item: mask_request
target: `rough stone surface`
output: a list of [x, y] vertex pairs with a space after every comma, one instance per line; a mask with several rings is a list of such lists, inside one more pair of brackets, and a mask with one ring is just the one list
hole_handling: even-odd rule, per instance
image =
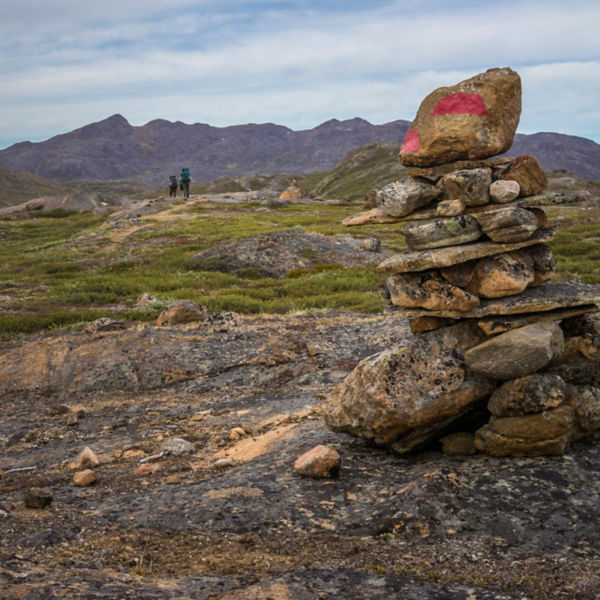
[[404, 453], [434, 438], [453, 421], [469, 410], [492, 391], [493, 387], [485, 377], [474, 376], [467, 370], [461, 357], [463, 352], [478, 342], [477, 330], [469, 322], [422, 334], [406, 346], [397, 347], [362, 361], [347, 378], [331, 392], [325, 410], [325, 420], [329, 428], [389, 446], [397, 452]]
[[442, 191], [442, 198], [446, 200], [453, 199], [460, 199], [468, 207], [483, 205], [490, 203], [489, 189], [492, 182], [492, 172], [491, 168], [478, 168], [476, 169], [469, 169], [455, 171], [443, 176], [435, 185]]
[[441, 191], [434, 186], [411, 177], [405, 177], [395, 182], [393, 182], [376, 191], [376, 197], [377, 207], [385, 214], [395, 217], [401, 217], [410, 214], [420, 207], [426, 206], [441, 195]]
[[543, 169], [535, 157], [531, 155], [524, 155], [516, 158], [510, 165], [499, 177], [500, 180], [508, 180], [515, 181], [520, 185], [519, 197], [527, 197], [539, 194], [544, 190], [547, 185], [547, 178]]
[[387, 279], [385, 284], [386, 290], [389, 294], [391, 303], [395, 306], [404, 307], [421, 307], [430, 310], [449, 310], [465, 312], [471, 310], [479, 304], [479, 300], [477, 296], [465, 291], [443, 279], [435, 270], [415, 273], [393, 274]]
[[[530, 459], [477, 456], [452, 457], [441, 454], [437, 442], [427, 449], [402, 456], [328, 429], [321, 418], [324, 398], [363, 358], [412, 340], [406, 320], [391, 314], [322, 313], [257, 316], [241, 328], [226, 333], [144, 325], [141, 331], [110, 332], [97, 341], [81, 331], [53, 335], [69, 345], [61, 372], [75, 374], [80, 367], [99, 373], [95, 363], [75, 364], [92, 342], [99, 364], [106, 364], [109, 349], [118, 337], [139, 366], [139, 388], [122, 387], [126, 380], [108, 377], [99, 389], [82, 391], [79, 378], [65, 379], [59, 388], [55, 373], [35, 357], [46, 347], [48, 362], [55, 365], [63, 344], [22, 334], [1, 342], [3, 377], [17, 356], [36, 363], [36, 376], [22, 368], [27, 378], [3, 383], [0, 414], [0, 596], [7, 600], [85, 599], [198, 600], [254, 597], [365, 600], [397, 599], [452, 600], [595, 599], [600, 582], [598, 498], [600, 494], [600, 434], [572, 443], [567, 455]], [[338, 480], [315, 480], [294, 475], [292, 464], [301, 453], [319, 444], [335, 447], [344, 457]], [[161, 437], [183, 437], [196, 442], [196, 455], [161, 457], [161, 470], [147, 478], [132, 475], [138, 465], [118, 452], [128, 447], [145, 449], [145, 457], [158, 451]], [[91, 488], [76, 488], [61, 463], [87, 445], [112, 459], [98, 467], [98, 484]], [[26, 488], [51, 486], [56, 496], [52, 506], [39, 514], [22, 508]], [[87, 415], [73, 430], [58, 409], [65, 404], [85, 407]], [[257, 450], [244, 462], [224, 457], [251, 442]], [[254, 434], [231, 442], [225, 434], [239, 425], [250, 425]], [[149, 377], [179, 363], [189, 378]], [[36, 471], [9, 473], [10, 468], [38, 465]], [[180, 481], [166, 485], [169, 475], [179, 475]], [[457, 582], [458, 573], [471, 583]], [[159, 345], [162, 355], [149, 351]]]
[[537, 442], [561, 437], [565, 435], [572, 437], [572, 431], [575, 421], [574, 409], [570, 406], [565, 405], [552, 409], [541, 412], [519, 416], [503, 417], [491, 416], [489, 424], [489, 428], [502, 436], [527, 442]]
[[423, 100], [405, 138], [400, 151], [400, 162], [407, 166], [430, 166], [465, 159], [482, 159], [506, 152], [512, 144], [521, 113], [521, 83], [517, 73], [508, 68], [490, 70], [450, 87], [438, 88]]
[[323, 264], [338, 264], [342, 266], [368, 266], [379, 262], [383, 258], [391, 253], [384, 248], [379, 252], [358, 248], [343, 238], [306, 232], [299, 228], [265, 233], [229, 242], [219, 243], [191, 257], [190, 262], [193, 268], [204, 270], [240, 273], [248, 273], [266, 277], [285, 278], [292, 272], [305, 269], [310, 269]]
[[522, 416], [527, 414], [541, 412], [557, 407], [565, 401], [566, 386], [565, 381], [556, 374], [544, 373], [536, 373], [531, 375], [508, 381], [494, 391], [488, 402], [488, 410], [496, 417]]
[[532, 457], [550, 455], [563, 455], [567, 449], [570, 439], [569, 434], [565, 434], [559, 437], [552, 439], [545, 439], [538, 441], [524, 440], [505, 436], [495, 431], [488, 424], [478, 430], [475, 435], [475, 445], [478, 451], [494, 456]]
[[573, 439], [577, 439], [589, 435], [600, 428], [600, 388], [588, 385], [580, 386], [568, 385], [566, 392], [566, 402], [574, 409], [577, 423], [576, 429], [573, 435]]
[[338, 452], [323, 445], [317, 445], [297, 458], [294, 464], [294, 469], [298, 474], [316, 479], [337, 477], [340, 468], [341, 458]]
[[523, 291], [535, 278], [533, 261], [528, 255], [520, 251], [515, 251], [483, 258], [475, 265], [473, 277], [466, 288], [469, 292], [484, 298], [496, 298], [514, 295]]
[[497, 180], [492, 182], [489, 189], [489, 193], [492, 201], [496, 203], [503, 204], [511, 202], [519, 196], [520, 186], [517, 181], [509, 180]]
[[25, 491], [24, 500], [25, 506], [29, 508], [43, 508], [49, 505], [54, 500], [54, 495], [52, 491], [48, 489], [34, 487]]
[[208, 318], [209, 312], [207, 308], [197, 304], [188, 300], [178, 300], [171, 303], [166, 310], [161, 313], [157, 319], [157, 325], [160, 326], [202, 321]]
[[436, 207], [436, 215], [440, 217], [445, 217], [456, 216], [464, 214], [466, 207], [465, 203], [460, 199], [451, 199], [447, 200], [443, 200], [439, 202]]
[[465, 360], [468, 367], [475, 372], [490, 378], [500, 380], [514, 379], [532, 374], [546, 366], [561, 354], [564, 344], [564, 336], [558, 324], [544, 322], [525, 326], [494, 337], [466, 351]]
[[588, 306], [592, 303], [600, 303], [600, 285], [591, 285], [579, 282], [567, 281], [551, 281], [534, 288], [529, 287], [519, 294], [500, 298], [482, 299], [478, 307], [467, 313], [448, 310], [438, 311], [434, 314], [424, 309], [395, 308], [395, 315], [413, 318], [423, 316], [431, 316], [455, 318], [479, 318], [494, 315], [513, 315], [525, 313], [533, 313], [571, 307]]
[[551, 248], [545, 244], [538, 244], [523, 250], [533, 260], [534, 272], [534, 281], [530, 284], [533, 286], [537, 286], [550, 280], [553, 276], [555, 272], [556, 264], [553, 258]]
[[95, 472], [91, 469], [84, 469], [73, 474], [73, 483], [77, 486], [82, 487], [86, 487], [91, 485], [96, 482], [96, 477]]
[[539, 227], [538, 219], [534, 213], [526, 209], [521, 208], [517, 206], [512, 206], [501, 209], [479, 213], [475, 217], [482, 230], [492, 241], [502, 243], [518, 242], [528, 239]]
[[405, 272], [420, 271], [429, 269], [446, 267], [483, 257], [519, 249], [528, 246], [551, 241], [557, 229], [550, 227], [538, 229], [530, 238], [521, 242], [509, 243], [496, 243], [489, 241], [479, 241], [463, 245], [444, 248], [438, 248], [420, 251], [406, 250], [391, 256], [380, 263], [376, 269], [385, 272]]
[[402, 232], [406, 239], [407, 246], [414, 250], [421, 250], [460, 245], [477, 240], [482, 236], [482, 232], [475, 218], [469, 215], [458, 215], [460, 216], [435, 219], [430, 221], [414, 222], [407, 223]]

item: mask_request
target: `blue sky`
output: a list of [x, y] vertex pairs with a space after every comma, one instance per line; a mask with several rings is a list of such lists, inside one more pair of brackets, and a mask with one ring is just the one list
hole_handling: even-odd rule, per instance
[[600, 3], [596, 0], [467, 1], [375, 0], [299, 0], [295, 1], [245, 0], [3, 0], [0, 10], [0, 149], [23, 140], [40, 141], [120, 112], [134, 126], [159, 118], [220, 126], [248, 123], [274, 122], [297, 130], [311, 128], [328, 119], [362, 117], [374, 123], [413, 118], [422, 98], [438, 86], [450, 85], [492, 67], [510, 66], [522, 75], [523, 107], [519, 132], [555, 131], [600, 140]]

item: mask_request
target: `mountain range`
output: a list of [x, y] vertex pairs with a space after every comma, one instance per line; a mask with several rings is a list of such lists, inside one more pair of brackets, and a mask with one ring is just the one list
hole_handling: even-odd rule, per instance
[[[154, 120], [142, 126], [133, 126], [119, 114], [38, 143], [20, 142], [0, 151], [0, 167], [41, 176], [54, 182], [127, 180], [159, 185], [165, 183], [169, 174], [178, 174], [182, 166], [188, 166], [197, 182], [209, 182], [218, 177], [238, 175], [288, 173], [300, 174], [330, 170], [352, 149], [371, 142], [401, 143], [411, 122], [402, 119], [376, 126], [361, 118], [340, 121], [333, 118], [310, 130], [294, 131], [284, 126], [270, 123], [216, 127], [205, 124], [188, 124], [163, 120]], [[537, 133], [531, 135], [517, 134], [509, 155], [534, 154], [547, 171], [564, 170], [587, 179], [600, 179], [600, 145], [589, 139], [557, 133]]]

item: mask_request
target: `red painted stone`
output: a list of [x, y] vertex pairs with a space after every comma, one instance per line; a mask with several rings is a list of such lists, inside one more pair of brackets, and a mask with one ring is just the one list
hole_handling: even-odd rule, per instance
[[462, 92], [457, 92], [438, 101], [431, 116], [437, 116], [449, 114], [471, 114], [479, 116], [485, 116], [490, 114], [486, 107], [484, 102], [479, 94], [469, 94]]
[[406, 152], [418, 152], [419, 148], [419, 141], [418, 130], [415, 128], [408, 131], [401, 147], [401, 151]]

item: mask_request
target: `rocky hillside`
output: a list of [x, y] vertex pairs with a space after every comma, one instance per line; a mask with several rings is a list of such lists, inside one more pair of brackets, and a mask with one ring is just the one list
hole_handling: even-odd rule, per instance
[[61, 186], [40, 177], [26, 173], [17, 172], [0, 167], [0, 207], [12, 205], [25, 200], [39, 196], [58, 194], [62, 192]]
[[[399, 120], [381, 125], [374, 125], [360, 118], [343, 121], [332, 119], [310, 130], [296, 131], [273, 123], [240, 125], [221, 128], [199, 123], [193, 124], [155, 120], [141, 126], [133, 126], [121, 115], [114, 116], [38, 143], [22, 142], [0, 151], [0, 165], [6, 168], [33, 173], [56, 182], [80, 180], [111, 180], [124, 179], [161, 185], [171, 173], [177, 173], [183, 164], [189, 166], [196, 181], [209, 182], [218, 177], [263, 173], [272, 174], [285, 172], [299, 174], [332, 169], [341, 158], [354, 148], [372, 142], [401, 144], [409, 125], [409, 121]], [[552, 133], [541, 133], [532, 135], [517, 135], [512, 154], [534, 153], [546, 170], [563, 169], [587, 179], [600, 179], [600, 145], [584, 138]]]

